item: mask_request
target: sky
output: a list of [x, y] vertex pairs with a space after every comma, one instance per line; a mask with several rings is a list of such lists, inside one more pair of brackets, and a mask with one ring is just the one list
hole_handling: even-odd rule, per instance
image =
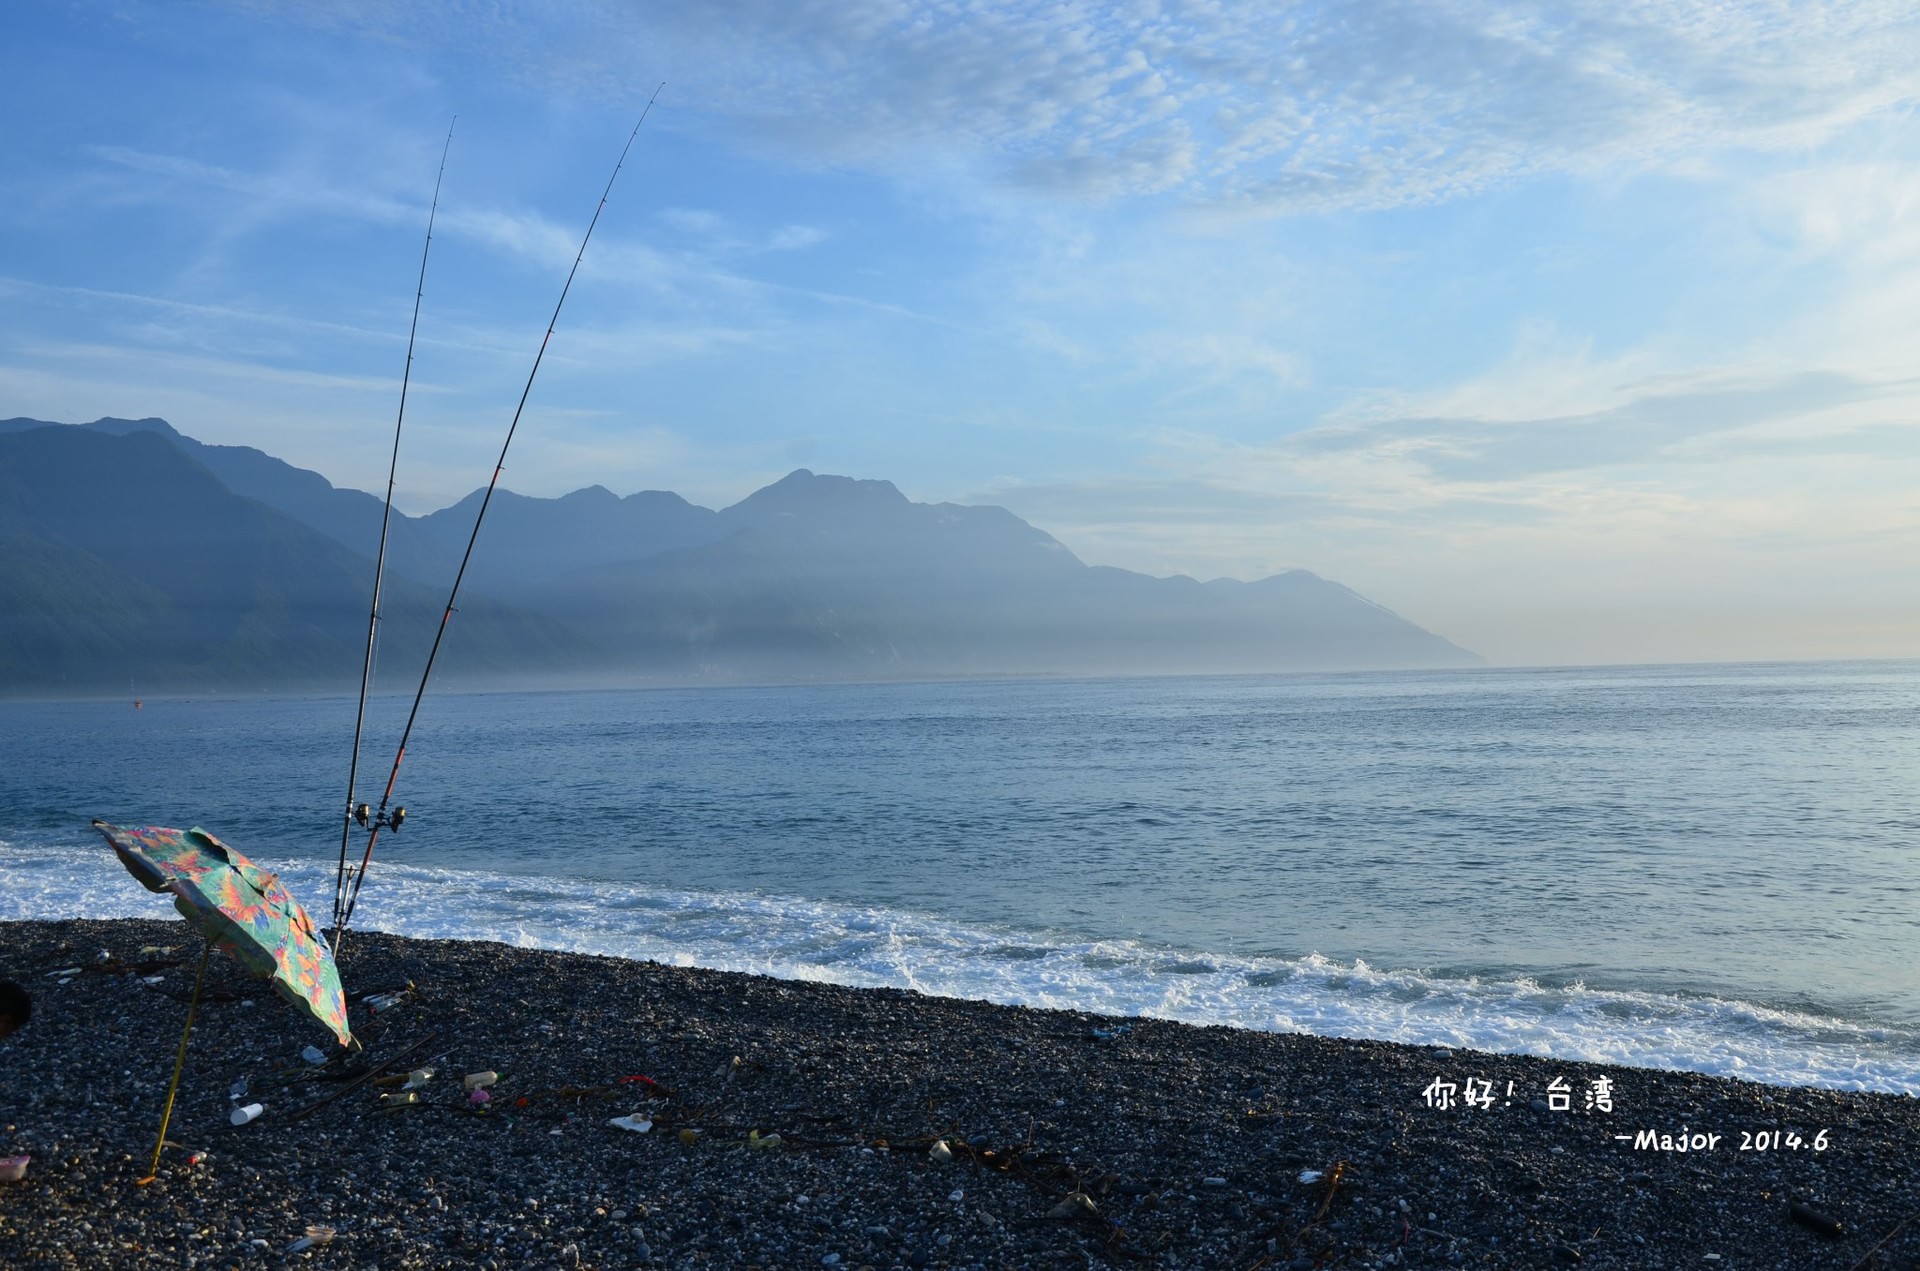
[[402, 444], [398, 505], [424, 513], [485, 483], [585, 228], [634, 122], [658, 90], [599, 223], [528, 400], [502, 484], [526, 494], [667, 489], [721, 507], [797, 467], [895, 482], [912, 500], [1002, 504], [1094, 563], [1211, 579], [1310, 568], [1501, 664], [1559, 664], [1920, 656], [1920, 11], [1909, 0], [1803, 4], [1728, 0], [1005, 3], [994, 0], [253, 0], [12, 0], [0, 26], [0, 417], [162, 416], [203, 442], [251, 445], [358, 489], [383, 489], [429, 209], [446, 149]]

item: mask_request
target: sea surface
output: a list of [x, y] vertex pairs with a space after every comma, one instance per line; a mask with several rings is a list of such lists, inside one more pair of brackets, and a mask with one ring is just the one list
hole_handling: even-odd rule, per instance
[[[354, 925], [422, 936], [456, 936], [1009, 1002], [1710, 1072], [1767, 1082], [1920, 1093], [1920, 662], [1852, 663], [429, 695], [395, 790], [410, 814], [401, 833], [382, 837]], [[141, 891], [89, 827], [89, 820], [203, 826], [278, 870], [323, 925], [331, 908], [354, 706], [343, 697], [0, 703], [0, 918], [171, 915], [168, 901]], [[407, 702], [374, 702], [359, 792], [378, 803]]]

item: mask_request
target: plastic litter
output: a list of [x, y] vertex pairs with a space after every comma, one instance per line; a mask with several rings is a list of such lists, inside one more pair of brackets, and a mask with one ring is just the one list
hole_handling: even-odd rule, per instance
[[463, 1087], [468, 1090], [483, 1089], [497, 1083], [500, 1075], [495, 1071], [487, 1070], [467, 1074], [463, 1079]]
[[751, 1150], [765, 1150], [779, 1147], [782, 1143], [782, 1137], [777, 1133], [773, 1133], [763, 1136], [759, 1134], [757, 1130], [750, 1130], [748, 1138], [748, 1144]]
[[284, 1252], [289, 1253], [302, 1252], [313, 1247], [330, 1243], [336, 1234], [333, 1228], [324, 1226], [308, 1226], [304, 1235], [287, 1246]]
[[419, 1095], [410, 1090], [402, 1090], [381, 1095], [381, 1102], [385, 1105], [391, 1107], [402, 1107], [417, 1104], [419, 1100]]
[[428, 1083], [436, 1073], [430, 1068], [421, 1068], [410, 1071], [407, 1075], [403, 1089], [418, 1089]]
[[690, 1147], [697, 1143], [700, 1137], [700, 1132], [692, 1128], [682, 1128], [678, 1133], [679, 1142], [684, 1146]]
[[945, 1140], [936, 1140], [930, 1148], [928, 1155], [937, 1163], [943, 1164], [952, 1162], [953, 1155], [950, 1147]]
[[1324, 1177], [1324, 1171], [1310, 1169], [1302, 1169], [1298, 1176], [1298, 1181], [1302, 1184], [1311, 1185]]
[[1098, 1040], [1107, 1041], [1114, 1040], [1132, 1031], [1132, 1026], [1128, 1024], [1121, 1024], [1110, 1028], [1103, 1028], [1095, 1027], [1090, 1030], [1093, 1037]]
[[637, 1113], [626, 1116], [609, 1119], [608, 1124], [623, 1129], [642, 1134], [650, 1132], [653, 1127], [652, 1121]]
[[237, 1126], [247, 1124], [261, 1116], [264, 1110], [263, 1105], [255, 1103], [236, 1107], [230, 1112], [230, 1121], [232, 1125]]
[[248, 1089], [248, 1079], [245, 1075], [234, 1081], [230, 1088], [229, 1095], [230, 1099], [237, 1100], [246, 1094]]
[[0, 1159], [0, 1182], [17, 1182], [23, 1179], [31, 1159], [30, 1155], [24, 1154]]
[[301, 1052], [301, 1057], [309, 1063], [319, 1065], [327, 1062], [327, 1055], [316, 1046], [308, 1045]]
[[468, 1093], [468, 1101], [470, 1105], [477, 1108], [491, 1101], [491, 1094], [485, 1088], [475, 1088]]

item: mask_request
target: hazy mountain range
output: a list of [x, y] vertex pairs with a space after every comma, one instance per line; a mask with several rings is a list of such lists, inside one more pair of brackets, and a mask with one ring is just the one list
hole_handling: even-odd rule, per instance
[[[496, 492], [436, 675], [528, 683], [1282, 671], [1475, 665], [1480, 659], [1336, 584], [1298, 570], [1254, 582], [1160, 578], [1082, 563], [1060, 542], [999, 507], [913, 504], [889, 483], [797, 472], [718, 512], [658, 490], [619, 497], [596, 485], [553, 500]], [[0, 420], [0, 692], [157, 691], [252, 687], [349, 689], [358, 679], [382, 502], [250, 448], [204, 445], [155, 418], [72, 425]], [[379, 662], [383, 688], [412, 684], [472, 526], [480, 493], [425, 517], [393, 516]]]

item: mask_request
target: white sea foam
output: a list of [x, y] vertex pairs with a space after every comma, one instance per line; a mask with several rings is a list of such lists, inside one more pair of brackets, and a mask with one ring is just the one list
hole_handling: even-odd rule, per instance
[[[700, 893], [640, 885], [384, 864], [369, 882], [355, 925], [418, 937], [467, 938], [859, 986], [894, 986], [936, 995], [1279, 1031], [1374, 1039], [1717, 1074], [1768, 1083], [1920, 1094], [1920, 1034], [1736, 1001], [1659, 993], [1542, 985], [1526, 978], [1458, 978], [1308, 957], [1293, 959], [1201, 955], [1122, 940], [1091, 941], [962, 924], [897, 910], [741, 893]], [[70, 847], [19, 847], [0, 842], [0, 920], [172, 916], [169, 900], [141, 891], [107, 853]], [[271, 862], [295, 893], [323, 907], [334, 882], [330, 862]]]

